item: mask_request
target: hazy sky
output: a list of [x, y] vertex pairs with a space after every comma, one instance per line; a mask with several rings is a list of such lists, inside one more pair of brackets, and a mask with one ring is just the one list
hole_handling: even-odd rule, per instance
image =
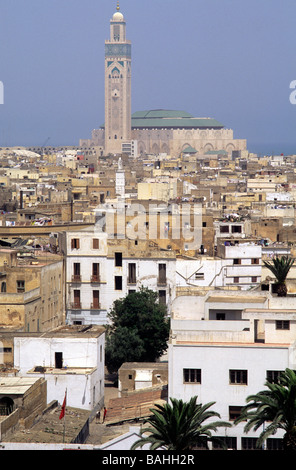
[[[127, 23], [127, 38], [132, 41], [132, 111], [163, 108], [188, 111], [197, 117], [213, 117], [234, 130], [234, 138], [246, 138], [249, 150], [271, 152], [296, 151], [296, 106], [290, 103], [290, 82], [296, 79], [295, 41], [296, 0], [290, 0], [135, 0], [120, 0], [120, 7]], [[109, 38], [109, 21], [116, 9], [116, 0], [0, 0], [0, 66], [0, 79], [4, 86], [4, 104], [0, 104], [0, 146], [19, 145], [66, 145], [78, 145], [80, 138], [90, 138], [92, 130], [104, 123], [104, 41]]]

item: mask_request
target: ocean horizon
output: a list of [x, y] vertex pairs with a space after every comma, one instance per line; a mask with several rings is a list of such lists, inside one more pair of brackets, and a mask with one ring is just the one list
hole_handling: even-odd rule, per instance
[[286, 156], [291, 155], [296, 155], [296, 143], [247, 143], [247, 149], [250, 153], [254, 153], [260, 156], [265, 156], [282, 155]]

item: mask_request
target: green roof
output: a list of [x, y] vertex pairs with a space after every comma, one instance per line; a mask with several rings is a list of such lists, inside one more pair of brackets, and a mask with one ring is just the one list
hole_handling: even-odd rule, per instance
[[167, 110], [160, 110], [140, 111], [132, 114], [132, 128], [136, 129], [143, 128], [166, 128], [173, 129], [171, 128], [183, 129], [202, 128], [206, 129], [211, 128], [220, 129], [225, 126], [213, 118], [195, 118], [190, 114], [183, 111]]
[[182, 153], [193, 154], [197, 153], [197, 150], [192, 147], [193, 146], [189, 146], [185, 148], [182, 152]]
[[139, 118], [153, 119], [156, 118], [190, 118], [194, 117], [192, 115], [188, 113], [183, 111], [170, 110], [156, 109], [158, 110], [140, 111], [133, 113], [132, 118], [138, 119]]

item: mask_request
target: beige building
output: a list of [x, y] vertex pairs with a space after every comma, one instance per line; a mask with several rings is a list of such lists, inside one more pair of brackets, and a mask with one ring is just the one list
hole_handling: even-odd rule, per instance
[[27, 253], [22, 255], [14, 249], [0, 249], [0, 264], [1, 274], [0, 285], [1, 289], [0, 298], [0, 326], [13, 328], [17, 330], [32, 332], [38, 332], [47, 331], [64, 323], [64, 291], [63, 268], [63, 260], [61, 256], [45, 253], [33, 254]]

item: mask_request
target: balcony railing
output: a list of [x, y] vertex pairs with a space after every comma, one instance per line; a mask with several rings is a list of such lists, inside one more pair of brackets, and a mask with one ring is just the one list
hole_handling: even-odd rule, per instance
[[81, 302], [79, 301], [77, 301], [70, 304], [71, 309], [81, 309]]
[[100, 303], [94, 302], [96, 303], [91, 303], [91, 310], [99, 310], [101, 308]]
[[100, 283], [100, 275], [92, 275], [91, 278], [91, 283]]
[[76, 274], [72, 275], [72, 282], [81, 282], [81, 275], [79, 274]]
[[167, 280], [162, 278], [158, 278], [157, 283], [159, 286], [166, 286], [167, 284]]

